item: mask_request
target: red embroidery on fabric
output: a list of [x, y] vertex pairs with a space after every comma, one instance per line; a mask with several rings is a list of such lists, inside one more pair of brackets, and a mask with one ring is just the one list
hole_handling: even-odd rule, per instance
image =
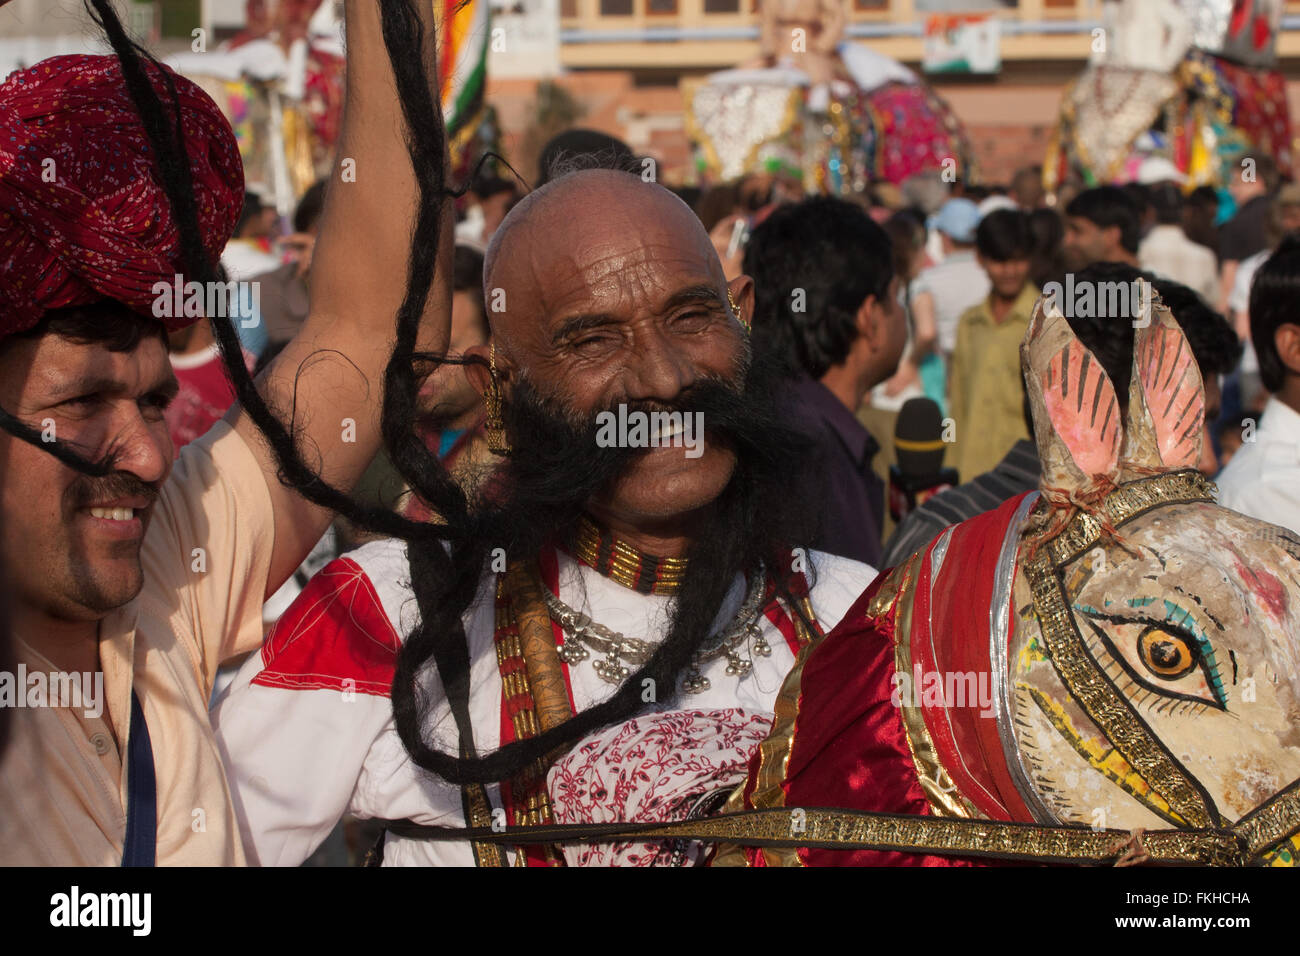
[[[731, 708], [711, 711], [680, 711], [642, 716], [604, 731], [580, 743], [551, 770], [547, 782], [557, 823], [636, 821], [671, 821], [685, 819], [696, 802], [707, 793], [737, 785], [746, 775], [750, 758], [770, 730], [771, 720], [766, 715]], [[664, 865], [674, 850], [669, 843], [607, 844], [565, 847], [565, 858], [570, 865]]]

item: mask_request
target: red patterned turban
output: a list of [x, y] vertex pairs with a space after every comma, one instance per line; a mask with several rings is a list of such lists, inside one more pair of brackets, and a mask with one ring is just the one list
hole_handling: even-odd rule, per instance
[[[123, 80], [120, 64], [115, 56], [70, 55], [54, 57], [12, 74], [0, 87], [0, 338], [35, 326], [46, 310], [111, 298], [151, 317], [155, 284], [184, 272], [177, 224], [154, 166], [153, 152]], [[242, 206], [244, 178], [234, 132], [211, 99], [194, 83], [173, 73], [204, 247], [214, 264], [234, 229]], [[142, 63], [170, 118], [172, 111], [164, 82], [154, 65]], [[194, 318], [164, 319], [171, 329], [189, 325]]]

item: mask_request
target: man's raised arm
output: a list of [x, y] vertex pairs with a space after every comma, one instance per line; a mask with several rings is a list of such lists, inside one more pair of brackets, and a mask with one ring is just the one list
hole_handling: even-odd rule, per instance
[[[417, 204], [417, 188], [403, 134], [404, 122], [380, 25], [380, 4], [374, 0], [347, 0], [347, 96], [342, 134], [329, 186], [311, 274], [309, 316], [300, 331], [259, 379], [259, 390], [282, 419], [293, 418], [301, 454], [333, 486], [351, 490], [379, 449], [383, 375], [395, 341], [395, 318], [405, 292], [408, 256]], [[327, 527], [332, 515], [278, 482], [275, 456], [251, 419], [238, 406], [228, 415], [258, 458], [270, 489], [275, 515], [275, 541], [266, 591], [269, 596], [291, 575]], [[453, 240], [449, 209], [445, 207], [438, 268], [416, 349], [440, 351], [447, 347], [450, 319], [450, 261]], [[424, 60], [430, 83], [435, 85], [432, 3], [415, 0], [424, 28]]]

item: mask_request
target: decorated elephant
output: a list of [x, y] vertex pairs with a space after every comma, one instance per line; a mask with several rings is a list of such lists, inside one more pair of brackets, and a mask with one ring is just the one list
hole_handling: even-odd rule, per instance
[[1240, 168], [1240, 159], [1262, 152], [1273, 157], [1284, 174], [1292, 174], [1291, 130], [1284, 77], [1277, 68], [1276, 47], [1282, 10], [1279, 0], [1112, 0], [1105, 5], [1105, 37], [1094, 37], [1092, 63], [1064, 90], [1058, 122], [1050, 140], [1044, 168], [1044, 186], [1049, 190], [1135, 180], [1145, 159], [1158, 158], [1171, 162], [1190, 187], [1205, 185], [1223, 187]]
[[1041, 489], [949, 529], [906, 563], [881, 576], [833, 632], [805, 652], [785, 682], [773, 726], [728, 809], [759, 811], [715, 822], [737, 839], [718, 853], [714, 863], [773, 865], [865, 864], [968, 864], [987, 857], [1027, 861], [1294, 864], [1300, 845], [1300, 544], [1293, 533], [1218, 507], [1213, 485], [1197, 471], [1204, 412], [1201, 380], [1187, 341], [1163, 304], [1137, 332], [1126, 408], [1103, 369], [1052, 303], [1040, 300], [1021, 351], [1043, 469]]
[[759, 5], [762, 21], [759, 58], [684, 85], [686, 126], [702, 183], [731, 180], [756, 172], [796, 178], [806, 193], [852, 194], [880, 180], [898, 183], [923, 172], [972, 179], [974, 158], [967, 134], [947, 103], [911, 70], [865, 45], [845, 41], [846, 0], [765, 0]]

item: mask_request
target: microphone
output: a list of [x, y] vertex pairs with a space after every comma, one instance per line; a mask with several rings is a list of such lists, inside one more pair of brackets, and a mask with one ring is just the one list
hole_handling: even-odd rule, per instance
[[894, 436], [897, 464], [890, 466], [889, 497], [890, 515], [896, 523], [932, 496], [957, 484], [959, 475], [955, 469], [942, 467], [946, 443], [942, 440], [943, 426], [939, 406], [930, 398], [916, 396], [903, 404], [895, 426]]

